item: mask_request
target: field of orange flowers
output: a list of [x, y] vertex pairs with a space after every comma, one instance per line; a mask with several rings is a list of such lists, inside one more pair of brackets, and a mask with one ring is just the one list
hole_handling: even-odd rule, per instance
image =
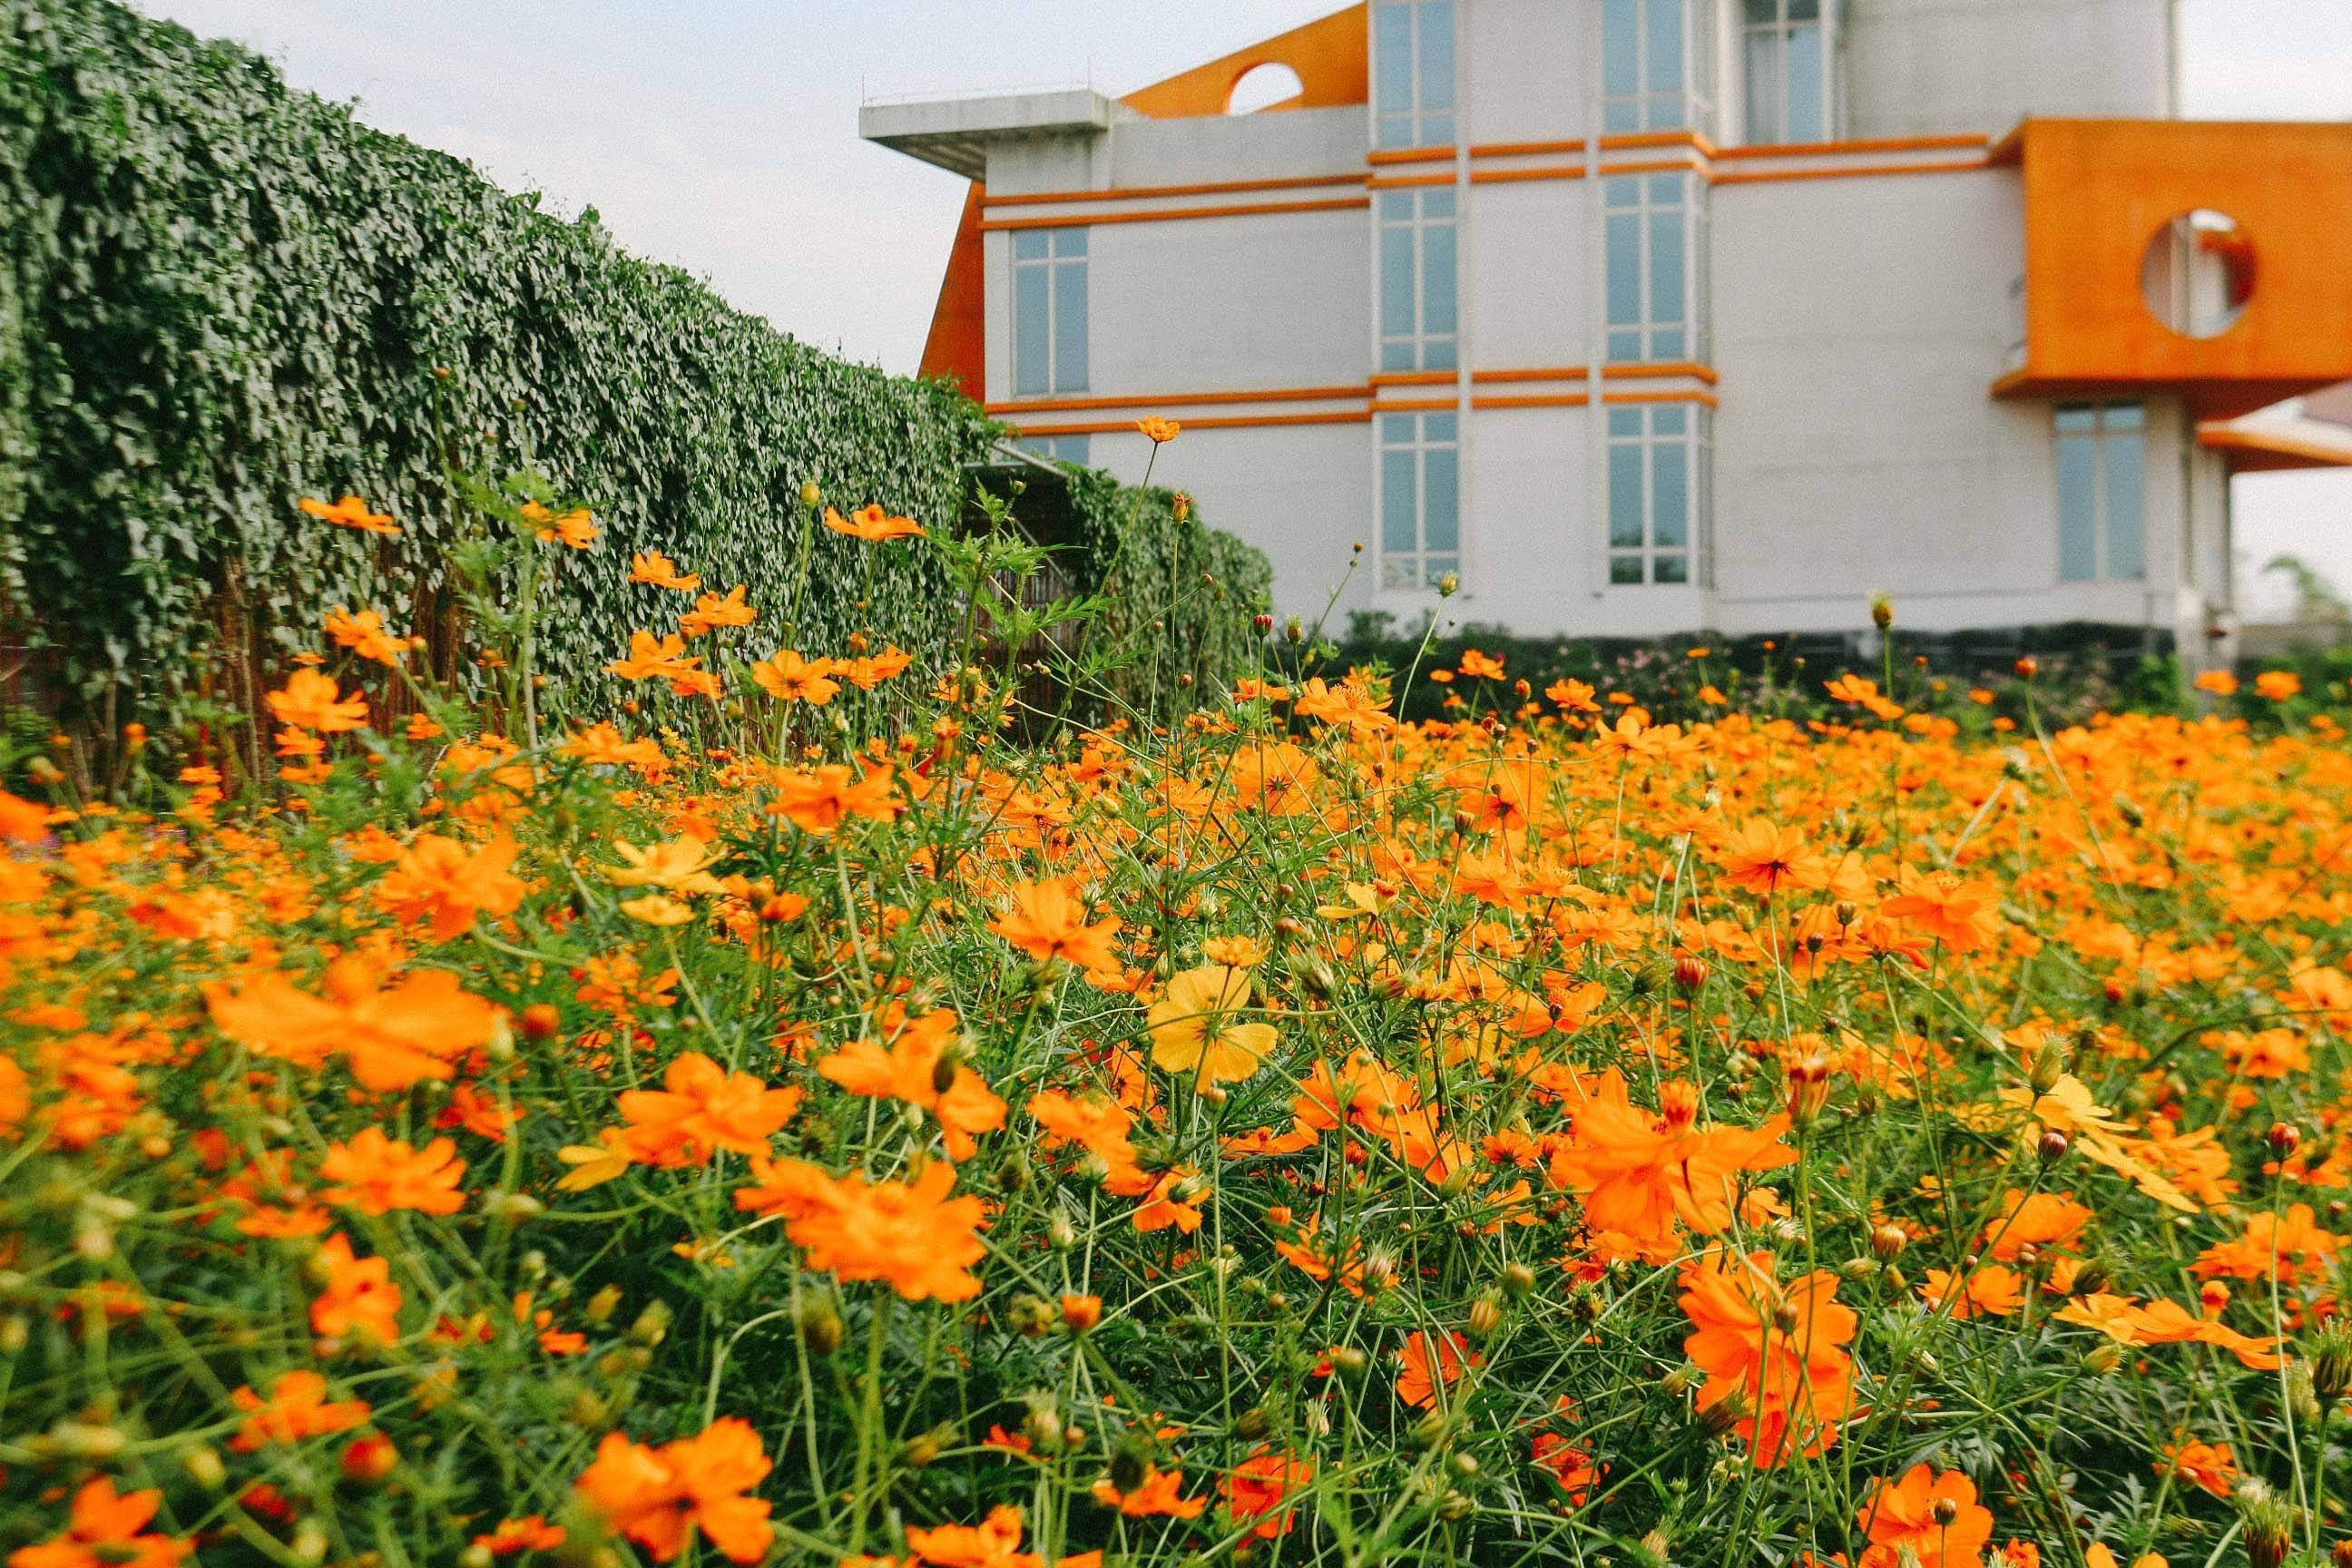
[[[1858, 676], [1822, 696], [1833, 718], [1666, 722], [1570, 681], [1535, 693], [1485, 657], [1451, 668], [1452, 719], [1400, 725], [1386, 678], [1309, 679], [1272, 665], [1165, 731], [1123, 723], [1034, 749], [999, 737], [1007, 681], [961, 658], [772, 647], [755, 606], [648, 552], [625, 569], [670, 612], [614, 656], [642, 700], [600, 717], [511, 707], [500, 731], [413, 680], [399, 632], [346, 607], [272, 695], [280, 764], [265, 795], [233, 798], [200, 756], [158, 795], [0, 800], [0, 1543], [13, 1567], [776, 1562], [1013, 1568], [1077, 1563], [1852, 1564], [1855, 1568], [2343, 1563], [2352, 1337], [2335, 1317], [2348, 1236], [2352, 752], [2324, 713], [2273, 724], [2124, 716], [1980, 743]], [[519, 549], [594, 549], [592, 521], [521, 508]], [[883, 549], [949, 548], [878, 510], [827, 521]], [[327, 524], [397, 527], [351, 500]]]

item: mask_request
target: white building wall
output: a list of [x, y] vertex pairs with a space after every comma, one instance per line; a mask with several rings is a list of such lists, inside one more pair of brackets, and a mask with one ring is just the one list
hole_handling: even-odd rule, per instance
[[2174, 112], [2173, 0], [1843, 0], [1843, 50], [1850, 136], [1864, 138], [1938, 134], [2001, 134], [2029, 116], [2164, 118]]

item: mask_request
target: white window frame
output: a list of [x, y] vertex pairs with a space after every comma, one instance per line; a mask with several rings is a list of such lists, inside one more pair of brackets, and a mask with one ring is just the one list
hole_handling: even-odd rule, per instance
[[[1603, 0], [1602, 125], [1604, 136], [1687, 130], [1703, 135], [1711, 133], [1714, 58], [1717, 29], [1716, 0]], [[1653, 85], [1654, 19], [1670, 14], [1677, 16], [1682, 30], [1677, 84], [1672, 89]], [[1634, 68], [1633, 91], [1612, 87], [1609, 75], [1622, 49], [1630, 47]]]
[[1082, 467], [1090, 466], [1090, 435], [1081, 433], [1057, 436], [1028, 436], [1021, 437], [1018, 444], [1023, 450], [1051, 460], [1072, 463]]
[[[1825, 142], [1837, 139], [1839, 121], [1833, 0], [1734, 0], [1738, 6], [1744, 139], [1748, 143], [1781, 145]], [[1812, 51], [1818, 60], [1819, 124], [1808, 128], [1792, 124], [1791, 67], [1800, 47]], [[1769, 77], [1775, 100], [1765, 104], [1758, 91], [1759, 74]], [[1759, 45], [1769, 47], [1769, 69], [1760, 73], [1756, 68]], [[1769, 10], [1770, 16], [1757, 20], [1758, 10]]]
[[[2146, 581], [2147, 576], [2147, 507], [2148, 418], [2147, 405], [2136, 400], [2071, 401], [2054, 405], [2052, 418], [2058, 579], [2063, 584]], [[2088, 515], [2077, 515], [2071, 505], [2065, 470], [2070, 448], [2088, 458], [2089, 472]], [[2116, 459], [2129, 453], [2133, 494], [2120, 500], [2116, 494]], [[2090, 571], [2074, 570], [2069, 563], [2070, 544], [2078, 535], [2087, 542], [2091, 556]], [[2127, 551], [2119, 560], [2118, 544]]]
[[[1456, 75], [1459, 60], [1459, 0], [1378, 0], [1370, 18], [1372, 146], [1379, 151], [1454, 145], [1460, 121]], [[1385, 29], [1395, 25], [1403, 26], [1408, 80], [1406, 103], [1387, 102], [1383, 89]], [[1423, 47], [1431, 33], [1442, 26], [1450, 43], [1444, 70], [1431, 69]]]
[[[1378, 521], [1377, 581], [1383, 592], [1419, 592], [1433, 589], [1447, 572], [1460, 574], [1463, 558], [1461, 419], [1457, 412], [1375, 414], [1377, 457], [1375, 478]], [[1392, 521], [1389, 477], [1391, 457], [1409, 453], [1412, 470], [1412, 549], [1392, 548], [1390, 542]], [[1450, 460], [1454, 537], [1451, 548], [1431, 548], [1429, 498], [1432, 492], [1432, 454], [1441, 454], [1437, 469], [1442, 476]]]
[[[1602, 175], [1603, 274], [1602, 279], [1605, 361], [1610, 363], [1706, 363], [1711, 351], [1711, 241], [1707, 186], [1695, 173], [1671, 172]], [[1623, 242], [1629, 217], [1635, 247], [1640, 320], [1618, 320], [1613, 283], [1619, 246]], [[1678, 298], [1665, 300], [1657, 274], [1656, 235], [1659, 218], [1667, 218], [1679, 234], [1683, 251], [1683, 276]], [[1680, 333], [1679, 348], [1666, 336]]]
[[[1603, 411], [1607, 452], [1603, 526], [1609, 585], [1613, 588], [1649, 586], [1712, 588], [1714, 558], [1714, 498], [1712, 479], [1712, 411], [1703, 401], [1676, 401], [1609, 405]], [[1662, 451], [1677, 448], [1682, 452], [1685, 515], [1683, 540], [1678, 543], [1660, 542], [1657, 477]], [[1621, 542], [1615, 530], [1620, 501], [1619, 453], [1633, 453], [1638, 466], [1640, 543]], [[1679, 562], [1679, 578], [1660, 563]], [[1629, 567], [1639, 575], [1620, 578]]]
[[[1074, 378], [1064, 374], [1060, 322], [1062, 294], [1074, 284], [1082, 290], [1088, 289], [1089, 230], [1086, 225], [1044, 229], [1016, 229], [1011, 234], [1013, 348], [1011, 371], [1013, 396], [1039, 396], [1087, 392], [1089, 388], [1090, 319], [1081, 311], [1078, 366]], [[1024, 275], [1042, 271], [1045, 284], [1042, 322], [1024, 322], [1022, 306]], [[1043, 331], [1045, 379], [1043, 385], [1023, 385], [1023, 353], [1032, 334]], [[1043, 255], [1024, 257], [1022, 250], [1042, 242]]]
[[[1378, 365], [1383, 374], [1456, 370], [1460, 361], [1460, 195], [1454, 184], [1377, 190], [1372, 193], [1375, 208], [1375, 323], [1378, 339]], [[1412, 322], [1410, 331], [1393, 331], [1387, 309], [1391, 270], [1401, 259], [1411, 267], [1410, 294]], [[1433, 309], [1435, 299], [1429, 283], [1431, 255], [1441, 247], [1450, 250], [1452, 279], [1441, 312]], [[1433, 326], [1450, 316], [1451, 326]], [[1392, 245], [1392, 237], [1402, 236], [1402, 245]]]

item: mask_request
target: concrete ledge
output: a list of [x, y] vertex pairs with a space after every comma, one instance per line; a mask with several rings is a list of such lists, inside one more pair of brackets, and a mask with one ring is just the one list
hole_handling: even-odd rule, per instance
[[987, 148], [993, 142], [1094, 134], [1108, 130], [1113, 115], [1113, 100], [1092, 89], [1076, 89], [988, 96], [867, 103], [859, 109], [860, 137], [974, 180], [985, 178]]

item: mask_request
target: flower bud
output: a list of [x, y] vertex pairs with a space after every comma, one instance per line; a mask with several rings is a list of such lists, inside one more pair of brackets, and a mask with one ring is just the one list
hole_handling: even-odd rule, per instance
[[1890, 1261], [1901, 1254], [1908, 1245], [1907, 1234], [1898, 1226], [1882, 1223], [1872, 1227], [1869, 1239], [1870, 1250], [1874, 1256], [1882, 1261]]
[[378, 1433], [368, 1433], [356, 1437], [343, 1448], [338, 1465], [344, 1478], [360, 1485], [375, 1485], [390, 1476], [401, 1462], [398, 1450], [389, 1438]]
[[1079, 1294], [1065, 1294], [1060, 1297], [1060, 1315], [1063, 1325], [1074, 1333], [1085, 1333], [1097, 1326], [1102, 1319], [1102, 1303], [1097, 1296]]
[[2269, 1147], [2275, 1158], [2284, 1159], [2293, 1154], [2300, 1142], [2300, 1131], [2294, 1126], [2284, 1122], [2274, 1122], [2268, 1131], [2265, 1138]]
[[2063, 1158], [2069, 1152], [2070, 1144], [2065, 1134], [2053, 1129], [2044, 1132], [2037, 1142], [2037, 1152], [2040, 1158], [2046, 1163], [2053, 1163]]
[[796, 1315], [796, 1324], [803, 1342], [811, 1354], [821, 1358], [830, 1356], [841, 1346], [845, 1334], [845, 1326], [837, 1311], [828, 1300], [815, 1300], [803, 1304]]
[[1513, 1262], [1506, 1267], [1502, 1272], [1503, 1289], [1512, 1300], [1524, 1300], [1534, 1290], [1537, 1279], [1534, 1270], [1524, 1262]]
[[2113, 1373], [2121, 1365], [2123, 1358], [2121, 1347], [2112, 1342], [2096, 1346], [2085, 1352], [2082, 1359], [2082, 1363], [2086, 1371], [2102, 1375]]
[[1870, 614], [1873, 624], [1878, 630], [1885, 631], [1890, 628], [1894, 620], [1894, 610], [1890, 595], [1882, 593], [1873, 596], [1870, 602]]
[[1468, 1315], [1468, 1327], [1471, 1333], [1482, 1339], [1490, 1336], [1502, 1325], [1503, 1314], [1500, 1302], [1492, 1293], [1483, 1294], [1473, 1303]]
[[824, 499], [822, 488], [812, 479], [803, 482], [799, 490], [799, 500], [803, 506], [813, 510], [821, 504]]

